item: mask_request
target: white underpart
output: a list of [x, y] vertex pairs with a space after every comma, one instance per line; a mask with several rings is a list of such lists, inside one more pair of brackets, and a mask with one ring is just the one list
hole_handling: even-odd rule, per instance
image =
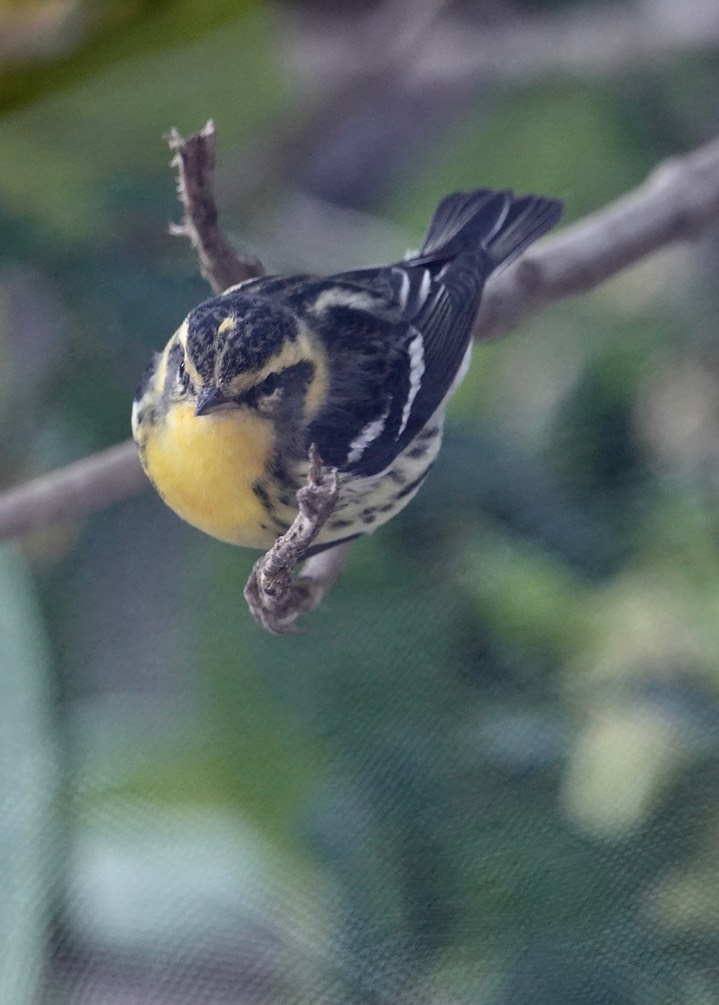
[[389, 411], [385, 411], [381, 416], [365, 425], [351, 443], [347, 458], [347, 463], [354, 463], [359, 460], [366, 449], [383, 431]]
[[410, 368], [409, 377], [409, 392], [403, 410], [401, 423], [397, 435], [397, 439], [401, 436], [407, 425], [415, 398], [420, 388], [425, 369], [423, 345], [423, 339], [421, 333], [417, 331], [408, 346], [407, 350], [409, 357]]

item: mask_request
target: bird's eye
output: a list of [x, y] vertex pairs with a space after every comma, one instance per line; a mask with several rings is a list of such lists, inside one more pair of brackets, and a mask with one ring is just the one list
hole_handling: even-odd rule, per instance
[[257, 390], [260, 395], [269, 396], [273, 394], [277, 389], [279, 385], [279, 376], [275, 373], [269, 373], [258, 386]]
[[178, 374], [178, 378], [181, 390], [184, 392], [188, 390], [190, 383], [190, 378], [185, 366], [184, 357], [179, 361]]

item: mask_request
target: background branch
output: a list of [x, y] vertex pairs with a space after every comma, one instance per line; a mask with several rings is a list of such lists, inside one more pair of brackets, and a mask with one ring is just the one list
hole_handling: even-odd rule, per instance
[[125, 441], [7, 491], [0, 496], [0, 537], [5, 539], [20, 536], [61, 521], [76, 519], [133, 496], [149, 484], [141, 467], [134, 442]]
[[386, 72], [404, 77], [410, 88], [430, 83], [453, 85], [466, 82], [475, 88], [492, 81], [522, 81], [551, 73], [598, 74], [655, 64], [659, 60], [681, 53], [715, 51], [719, 46], [719, 9], [714, 0], [686, 0], [680, 6], [671, 0], [653, 0], [631, 4], [577, 4], [565, 10], [525, 14], [516, 10], [501, 17], [489, 15], [482, 5], [457, 11], [456, 6], [439, 0], [390, 1], [360, 17], [355, 10], [328, 19], [326, 10], [287, 8], [285, 22], [288, 50], [294, 72], [306, 87], [328, 95], [345, 82], [365, 80]]
[[719, 46], [719, 8], [714, 0], [686, 0], [680, 5], [668, 0], [621, 5], [607, 4], [592, 8], [588, 5], [572, 7], [566, 11], [529, 17], [509, 18], [496, 24], [471, 24], [457, 17], [441, 19], [416, 55], [411, 75], [416, 83], [455, 84], [469, 82], [475, 84], [495, 80], [527, 81], [551, 73], [571, 73], [582, 77], [650, 66], [674, 54], [695, 51], [715, 51]]

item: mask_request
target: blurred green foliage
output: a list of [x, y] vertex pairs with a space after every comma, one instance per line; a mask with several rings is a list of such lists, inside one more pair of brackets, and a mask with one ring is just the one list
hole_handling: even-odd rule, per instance
[[[2, 761], [0, 844], [27, 841], [27, 856], [10, 870], [23, 904], [22, 944], [0, 943], [1, 967], [44, 974], [44, 1002], [80, 1003], [126, 992], [128, 1001], [196, 1001], [203, 986], [238, 1002], [476, 1002], [505, 1005], [719, 1003], [717, 663], [719, 556], [717, 477], [719, 359], [714, 340], [716, 247], [667, 250], [578, 301], [558, 305], [496, 345], [478, 346], [469, 377], [452, 403], [446, 447], [429, 483], [404, 516], [354, 548], [348, 572], [298, 637], [269, 638], [252, 625], [241, 592], [254, 557], [201, 537], [147, 495], [85, 521], [35, 534], [22, 549], [41, 607], [3, 626], [6, 711], [12, 718], [12, 688], [26, 689], [22, 750]], [[74, 44], [52, 61], [5, 68], [0, 78], [0, 399], [5, 429], [0, 474], [7, 485], [127, 437], [131, 396], [145, 361], [207, 290], [186, 247], [165, 233], [177, 210], [163, 134], [174, 124], [187, 133], [215, 117], [219, 131], [219, 197], [233, 231], [249, 244], [261, 233], [271, 259], [283, 261], [285, 236], [271, 211], [286, 205], [300, 170], [282, 162], [313, 104], [291, 76], [289, 12], [266, 4], [155, 2], [82, 5], [83, 28]], [[492, 184], [559, 195], [573, 221], [639, 182], [658, 159], [705, 139], [716, 116], [717, 70], [714, 60], [686, 57], [622, 79], [497, 83], [424, 130], [411, 164], [377, 182], [380, 199], [367, 209], [395, 221], [398, 254], [418, 240], [437, 199], [452, 189]], [[60, 772], [13, 792], [21, 759], [57, 749]], [[13, 557], [1, 582], [21, 585], [27, 573]], [[372, 114], [390, 116], [397, 96], [387, 90]], [[15, 895], [10, 885], [0, 897], [5, 918]]]
[[[4, 15], [7, 30], [17, 22], [24, 26], [23, 36], [53, 31], [54, 13], [57, 18], [57, 58], [48, 61], [25, 58], [21, 48], [0, 74], [0, 108], [5, 110], [36, 101], [70, 84], [105, 71], [114, 64], [142, 55], [151, 57], [172, 47], [184, 44], [201, 34], [234, 21], [241, 12], [250, 12], [258, 6], [250, 0], [215, 0], [201, 5], [185, 0], [97, 0], [86, 4], [58, 3], [36, 3], [31, 0], [6, 0]], [[43, 21], [43, 7], [49, 16], [49, 26]]]

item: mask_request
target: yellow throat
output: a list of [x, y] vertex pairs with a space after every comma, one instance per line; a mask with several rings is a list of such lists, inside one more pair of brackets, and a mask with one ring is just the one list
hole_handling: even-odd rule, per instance
[[181, 403], [170, 408], [163, 421], [149, 432], [143, 453], [143, 463], [147, 474], [168, 506], [189, 523], [220, 540], [246, 547], [269, 548], [277, 536], [265, 509], [253, 489], [254, 484], [267, 478], [266, 463], [273, 456], [274, 436], [271, 422], [246, 409], [220, 409], [208, 415], [197, 417], [191, 404]]

